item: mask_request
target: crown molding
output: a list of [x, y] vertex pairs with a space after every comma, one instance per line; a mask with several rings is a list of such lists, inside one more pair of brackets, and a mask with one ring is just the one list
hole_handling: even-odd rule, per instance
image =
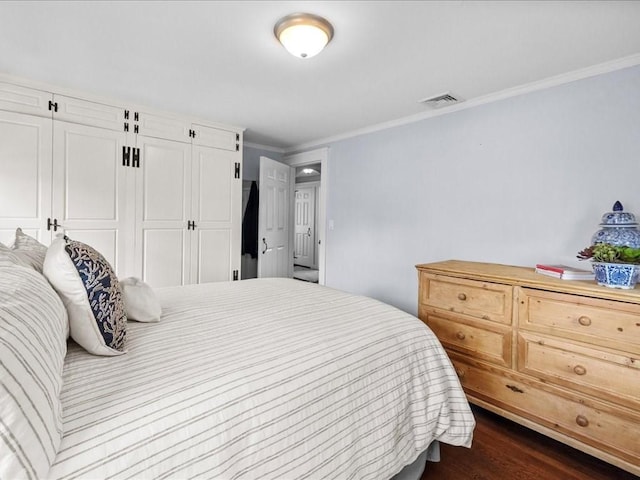
[[245, 142], [242, 144], [246, 147], [254, 148], [255, 149], [269, 151], [277, 153], [284, 154], [286, 150], [282, 148], [259, 144], [249, 142]]
[[231, 130], [240, 132], [244, 135], [246, 127], [224, 123], [201, 117], [183, 112], [168, 111], [134, 102], [97, 94], [74, 88], [61, 86], [48, 83], [38, 80], [18, 76], [4, 72], [0, 72], [0, 82], [4, 82], [10, 84], [42, 91], [55, 95], [60, 95], [78, 98], [87, 101], [127, 109], [179, 118], [185, 121], [208, 126], [225, 130]]
[[333, 136], [294, 146], [287, 149], [285, 153], [298, 152], [326, 145], [351, 138], [421, 121], [426, 119], [448, 114], [513, 97], [561, 85], [634, 66], [640, 65], [640, 53], [552, 77], [507, 89], [449, 106], [445, 108], [422, 113], [370, 126]]

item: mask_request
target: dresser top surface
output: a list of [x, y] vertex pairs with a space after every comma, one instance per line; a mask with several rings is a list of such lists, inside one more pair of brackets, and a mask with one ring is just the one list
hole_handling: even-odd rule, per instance
[[493, 282], [567, 293], [640, 304], [640, 288], [627, 290], [623, 289], [616, 289], [598, 285], [594, 280], [585, 281], [563, 280], [536, 273], [534, 268], [488, 263], [454, 260], [448, 260], [439, 262], [415, 265], [418, 271], [424, 271], [433, 274]]

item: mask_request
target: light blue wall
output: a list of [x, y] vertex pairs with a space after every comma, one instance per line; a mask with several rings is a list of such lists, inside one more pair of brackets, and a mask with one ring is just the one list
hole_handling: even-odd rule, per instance
[[599, 227], [600, 218], [617, 200], [640, 218], [640, 66], [614, 72], [428, 119], [419, 122], [333, 143], [330, 147], [327, 218], [335, 227], [327, 233], [326, 285], [374, 297], [413, 313], [417, 312], [417, 281], [415, 264], [450, 259], [459, 259], [531, 266], [543, 260], [590, 268], [574, 259], [576, 252], [588, 245], [591, 236]]
[[265, 150], [244, 145], [243, 150], [243, 180], [255, 181], [259, 181], [259, 160], [260, 156], [265, 156], [277, 161], [282, 161], [283, 155], [282, 153], [278, 153], [270, 150]]

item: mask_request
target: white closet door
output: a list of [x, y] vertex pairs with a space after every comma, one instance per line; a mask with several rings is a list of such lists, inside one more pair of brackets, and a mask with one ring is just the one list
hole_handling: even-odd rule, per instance
[[191, 211], [191, 145], [167, 140], [138, 136], [137, 147], [140, 151], [140, 165], [136, 180], [136, 245], [137, 265], [143, 280], [155, 288], [167, 286], [181, 285], [190, 282], [190, 231], [187, 227]]
[[191, 139], [189, 133], [191, 123], [177, 117], [167, 116], [146, 112], [133, 112], [134, 120], [133, 126], [137, 126], [139, 134], [146, 137], [150, 137], [173, 140], [185, 143], [191, 143]]
[[235, 163], [240, 160], [235, 152], [199, 146], [193, 146], [193, 195], [191, 219], [197, 224], [192, 234], [192, 267], [191, 280], [195, 283], [226, 281], [233, 280], [233, 270], [239, 270], [240, 259], [241, 211], [241, 178], [235, 178]]
[[33, 236], [43, 243], [48, 244], [50, 240], [50, 233], [46, 228], [47, 220], [51, 215], [51, 161], [52, 121], [46, 118], [10, 112], [0, 111], [0, 242], [6, 245], [12, 243], [15, 236], [15, 229], [20, 226], [25, 233]]
[[193, 123], [192, 128], [195, 134], [193, 141], [194, 146], [195, 145], [207, 146], [230, 151], [239, 151], [240, 147], [240, 134], [234, 131], [206, 126]]
[[[122, 165], [122, 150], [125, 140], [125, 133], [100, 128], [58, 121], [54, 121], [53, 156], [53, 216], [62, 227], [62, 231], [71, 238], [88, 244], [104, 255], [120, 277], [132, 274], [133, 258], [131, 248], [133, 241], [132, 217], [134, 205], [131, 186], [127, 186], [127, 174], [130, 169]], [[57, 233], [62, 233], [59, 227]]]
[[109, 105], [61, 95], [54, 95], [54, 101], [56, 105], [56, 111], [53, 115], [56, 120], [93, 126], [123, 132], [125, 131], [124, 125], [129, 122], [124, 117], [125, 108], [117, 106]]
[[53, 93], [25, 87], [5, 82], [0, 82], [0, 109], [19, 113], [23, 113], [50, 118], [52, 118], [52, 112], [49, 108], [49, 103], [52, 99]]

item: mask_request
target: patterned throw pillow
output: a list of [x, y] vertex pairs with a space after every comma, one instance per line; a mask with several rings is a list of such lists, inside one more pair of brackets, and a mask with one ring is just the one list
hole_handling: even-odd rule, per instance
[[71, 337], [89, 352], [98, 355], [112, 356], [125, 353], [126, 327], [127, 322], [120, 285], [114, 271], [104, 257], [89, 245], [59, 235], [48, 248], [44, 264], [44, 274], [61, 297], [69, 315]]
[[62, 407], [60, 397], [63, 367], [67, 344], [67, 313], [59, 297], [44, 277], [29, 267], [18, 266], [14, 264], [1, 264], [0, 269], [0, 479], [45, 478], [57, 454], [63, 434]]
[[47, 247], [32, 237], [24, 233], [21, 228], [17, 228], [15, 236], [15, 240], [12, 248], [15, 254], [19, 256], [24, 261], [41, 274], [43, 270], [43, 265], [47, 250]]

